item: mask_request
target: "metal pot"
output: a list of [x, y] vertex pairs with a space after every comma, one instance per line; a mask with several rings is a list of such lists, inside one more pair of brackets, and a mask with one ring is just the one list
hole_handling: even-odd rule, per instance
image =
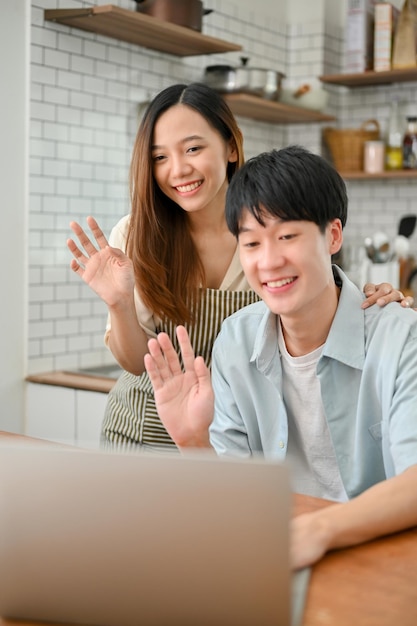
[[199, 0], [134, 0], [136, 3], [136, 10], [154, 17], [161, 20], [173, 23], [193, 29], [200, 32], [202, 28], [202, 16], [212, 13], [212, 9], [203, 9], [203, 3]]
[[237, 71], [235, 67], [230, 65], [212, 65], [205, 68], [204, 77], [204, 82], [213, 89], [221, 93], [232, 93], [241, 90], [237, 80]]
[[237, 80], [239, 85], [244, 85], [243, 90], [248, 93], [261, 96], [261, 97], [272, 100], [278, 100], [280, 94], [282, 78], [286, 76], [278, 71], [255, 67], [248, 66], [248, 57], [241, 57], [241, 66], [237, 68]]
[[204, 82], [217, 91], [224, 93], [248, 93], [272, 100], [278, 100], [281, 89], [281, 83], [285, 75], [278, 71], [261, 68], [257, 68], [248, 66], [248, 58], [242, 57], [240, 66], [236, 67], [228, 65], [214, 65], [205, 67]]

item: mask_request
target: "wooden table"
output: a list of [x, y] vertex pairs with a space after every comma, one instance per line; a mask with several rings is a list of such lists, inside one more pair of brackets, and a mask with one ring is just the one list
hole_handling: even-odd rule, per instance
[[[303, 626], [417, 626], [417, 528], [406, 531], [352, 548], [331, 552], [315, 565], [312, 573], [303, 622]], [[327, 504], [319, 500], [305, 496], [296, 496], [295, 505], [296, 514], [317, 509]]]
[[[355, 547], [328, 553], [313, 569], [304, 613], [303, 626], [417, 626], [417, 528]], [[295, 515], [329, 505], [329, 502], [306, 496], [294, 495], [294, 511]], [[29, 438], [0, 431], [0, 442], [39, 444], [40, 440]], [[5, 620], [0, 618], [0, 626], [43, 626], [39, 623]]]

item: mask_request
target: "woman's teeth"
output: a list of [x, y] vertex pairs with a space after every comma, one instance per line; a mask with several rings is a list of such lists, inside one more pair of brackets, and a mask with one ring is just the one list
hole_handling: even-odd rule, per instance
[[179, 186], [176, 187], [177, 190], [183, 193], [192, 191], [197, 188], [202, 184], [200, 180], [199, 182], [197, 182], [185, 185]]

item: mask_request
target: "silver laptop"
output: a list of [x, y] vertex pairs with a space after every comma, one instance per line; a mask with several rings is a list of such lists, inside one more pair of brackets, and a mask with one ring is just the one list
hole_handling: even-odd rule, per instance
[[296, 598], [292, 598], [292, 579], [289, 568], [288, 539], [291, 502], [287, 467], [261, 460], [226, 460], [215, 457], [145, 454], [119, 454], [50, 447], [19, 447], [0, 447], [0, 617], [101, 626], [287, 626], [300, 622], [308, 575], [298, 576]]

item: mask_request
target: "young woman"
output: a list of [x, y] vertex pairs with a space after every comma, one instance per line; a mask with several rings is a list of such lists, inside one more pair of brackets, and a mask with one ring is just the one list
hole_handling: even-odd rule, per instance
[[[148, 339], [163, 331], [169, 335], [179, 353], [174, 327], [180, 324], [187, 328], [195, 353], [201, 355], [210, 367], [212, 347], [223, 320], [238, 309], [258, 299], [247, 283], [239, 262], [236, 240], [227, 227], [224, 215], [226, 189], [233, 174], [243, 163], [243, 140], [235, 118], [221, 96], [203, 84], [195, 83], [190, 85], [178, 84], [163, 90], [150, 104], [139, 127], [134, 146], [130, 174], [131, 213], [119, 221], [107, 241], [96, 221], [90, 216], [87, 221], [95, 240], [94, 244], [78, 223], [72, 221], [71, 228], [79, 241], [78, 245], [70, 238], [67, 243], [73, 257], [71, 267], [106, 303], [109, 313], [105, 341], [124, 371], [110, 393], [103, 423], [105, 441], [124, 447], [140, 445], [166, 448], [175, 446], [158, 417], [151, 384], [144, 367]], [[383, 295], [387, 301], [402, 299], [402, 294], [384, 283], [377, 292], [371, 285], [369, 305]]]

